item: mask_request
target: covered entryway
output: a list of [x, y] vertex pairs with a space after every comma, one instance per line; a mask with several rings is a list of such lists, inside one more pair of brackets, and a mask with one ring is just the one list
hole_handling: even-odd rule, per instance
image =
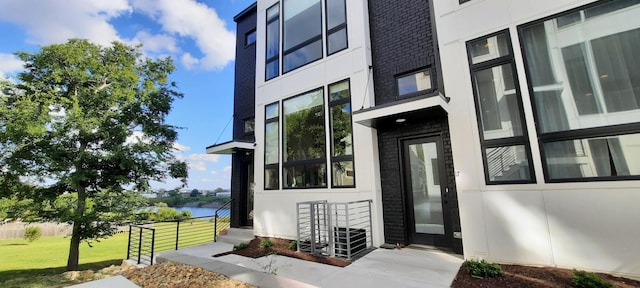
[[245, 227], [253, 225], [254, 186], [254, 142], [233, 141], [210, 146], [206, 150], [208, 154], [229, 154], [232, 156], [231, 191], [232, 204], [231, 205], [231, 227]]
[[[449, 130], [449, 119], [440, 97], [432, 97], [425, 100], [426, 108], [402, 112], [395, 105], [391, 108], [375, 108], [354, 117], [358, 123], [377, 129], [378, 139], [379, 165], [381, 179], [384, 231], [385, 242], [389, 244], [399, 244], [406, 245], [417, 244], [429, 246], [462, 254], [462, 244], [458, 204]], [[410, 107], [400, 107], [406, 110]]]

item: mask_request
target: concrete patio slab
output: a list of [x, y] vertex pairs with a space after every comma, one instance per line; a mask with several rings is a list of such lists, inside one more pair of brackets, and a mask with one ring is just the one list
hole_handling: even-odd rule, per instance
[[115, 276], [102, 279], [71, 286], [67, 287], [78, 288], [112, 288], [116, 287], [121, 288], [140, 288], [140, 287], [122, 276]]

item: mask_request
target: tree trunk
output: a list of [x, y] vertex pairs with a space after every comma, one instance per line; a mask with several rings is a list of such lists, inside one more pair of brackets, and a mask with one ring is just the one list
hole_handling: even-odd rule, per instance
[[74, 213], [74, 220], [71, 239], [70, 243], [69, 254], [67, 264], [67, 271], [77, 271], [79, 262], [79, 246], [82, 239], [82, 232], [83, 225], [86, 225], [82, 219], [84, 219], [84, 215], [86, 208], [86, 188], [81, 185], [78, 188], [78, 200], [76, 209]]

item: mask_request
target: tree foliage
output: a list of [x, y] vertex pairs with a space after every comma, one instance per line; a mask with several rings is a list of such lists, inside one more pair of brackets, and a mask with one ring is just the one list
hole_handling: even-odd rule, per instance
[[[185, 179], [187, 172], [186, 163], [177, 160], [172, 153], [178, 128], [165, 122], [174, 100], [182, 97], [169, 77], [175, 68], [171, 59], [151, 59], [142, 57], [139, 48], [116, 42], [105, 48], [80, 39], [72, 39], [65, 43], [42, 47], [37, 53], [19, 52], [15, 53], [24, 63], [25, 71], [17, 75], [17, 82], [1, 82], [0, 114], [0, 187], [6, 187], [0, 193], [34, 201], [39, 219], [73, 223], [73, 228], [67, 269], [76, 269], [78, 262], [78, 246], [80, 241], [96, 239], [114, 234], [112, 223], [123, 220], [121, 212], [131, 211], [131, 206], [142, 204], [136, 195], [126, 191], [149, 192], [149, 181], [161, 181], [168, 177]], [[17, 189], [24, 180], [39, 184], [31, 189]]]

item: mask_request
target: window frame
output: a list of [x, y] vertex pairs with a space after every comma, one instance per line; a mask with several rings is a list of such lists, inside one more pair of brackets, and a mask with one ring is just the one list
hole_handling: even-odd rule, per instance
[[[326, 124], [327, 110], [326, 101], [327, 94], [324, 85], [283, 99], [279, 115], [281, 115], [282, 121], [280, 121], [280, 125], [282, 140], [280, 144], [280, 148], [282, 152], [281, 157], [282, 168], [279, 171], [281, 179], [281, 189], [285, 190], [306, 189], [328, 188], [329, 172], [327, 164], [327, 129]], [[316, 92], [316, 91], [320, 91], [323, 93], [322, 102], [323, 123], [324, 129], [324, 148], [323, 157], [300, 160], [292, 160], [286, 161], [285, 158], [286, 149], [285, 144], [285, 128], [286, 130], [284, 103], [289, 100], [308, 94]], [[288, 187], [286, 183], [284, 170], [290, 167], [307, 167], [313, 165], [317, 165], [320, 164], [325, 166], [325, 181], [324, 185], [312, 186]]]
[[[285, 14], [286, 13], [285, 8], [284, 1], [288, 1], [286, 0], [282, 0], [281, 11], [282, 24], [281, 27], [281, 40], [280, 46], [282, 58], [281, 70], [281, 74], [283, 75], [317, 61], [324, 58], [324, 47], [323, 42], [325, 42], [323, 32], [323, 14], [327, 14], [324, 11], [323, 0], [317, 0], [320, 5], [320, 24], [320, 33], [290, 48], [285, 50], [285, 37], [286, 39], [285, 28], [286, 24], [284, 20]], [[285, 57], [300, 50], [301, 49], [309, 46], [318, 41], [319, 39], [321, 43], [320, 48], [321, 49], [319, 57], [294, 68], [285, 71]], [[296, 1], [294, 0], [288, 0], [290, 1]]]
[[[246, 135], [251, 135], [255, 134], [255, 117], [251, 117], [243, 119], [242, 124], [243, 122], [243, 134]], [[251, 131], [247, 131], [247, 123], [248, 125], [251, 121], [252, 123], [250, 127], [253, 129]]]
[[[349, 41], [347, 23], [348, 19], [347, 4], [347, 0], [334, 0], [337, 1], [341, 1], [344, 6], [344, 19], [345, 19], [344, 23], [338, 25], [334, 27], [329, 29], [328, 25], [329, 19], [329, 10], [325, 7], [328, 7], [328, 2], [333, 0], [324, 0], [325, 14], [325, 32], [326, 36], [325, 47], [328, 56], [332, 55], [344, 50], [348, 49], [349, 45]], [[345, 32], [345, 47], [334, 51], [330, 53], [329, 44], [329, 37], [334, 34], [338, 33], [342, 30], [346, 31]]]
[[[528, 135], [528, 131], [525, 118], [523, 102], [515, 60], [513, 47], [509, 28], [468, 40], [465, 44], [469, 66], [472, 88], [473, 92], [474, 104], [480, 140], [480, 147], [483, 160], [483, 167], [486, 185], [527, 184], [532, 184], [537, 182]], [[485, 139], [482, 117], [480, 113], [481, 109], [476, 84], [475, 72], [509, 64], [513, 72], [513, 76], [515, 95], [517, 102], [519, 115], [522, 131], [522, 135], [492, 139]], [[505, 147], [514, 147], [517, 146], [524, 146], [529, 169], [529, 179], [519, 180], [509, 180], [491, 181], [490, 176], [489, 165], [487, 155], [487, 149]], [[497, 36], [503, 34], [506, 36], [508, 54], [500, 56], [496, 58], [479, 62], [474, 64], [471, 52], [471, 44], [476, 41]]]
[[[640, 121], [633, 123], [627, 123], [587, 128], [572, 129], [568, 130], [547, 132], [542, 132], [542, 125], [535, 125], [544, 177], [545, 183], [561, 183], [584, 182], [612, 181], [625, 180], [640, 180], [640, 175], [608, 176], [550, 179], [550, 173], [549, 166], [546, 159], [547, 154], [544, 148], [544, 144], [556, 142], [576, 140], [587, 140], [595, 138], [605, 137], [620, 136], [640, 133]], [[591, 3], [557, 13], [522, 24], [516, 27], [518, 34], [523, 61], [524, 65], [525, 77], [530, 98], [534, 120], [537, 122], [541, 114], [536, 105], [534, 93], [534, 88], [532, 76], [529, 70], [530, 64], [526, 57], [524, 31], [527, 28], [550, 20], [557, 19], [561, 17], [609, 3], [611, 1], [598, 1]], [[558, 27], [559, 30], [577, 23], [573, 23]], [[607, 13], [593, 17], [606, 17]], [[580, 23], [585, 19], [581, 18]], [[626, 9], [628, 6], [620, 9]]]
[[[281, 53], [281, 37], [282, 29], [280, 21], [281, 11], [280, 2], [276, 2], [276, 3], [269, 7], [265, 11], [265, 48], [265, 81], [267, 81], [276, 78], [281, 75], [280, 55]], [[267, 58], [268, 48], [268, 39], [269, 35], [268, 30], [269, 24], [274, 23], [272, 22], [277, 22], [277, 27], [276, 31], [278, 31], [277, 40], [277, 45], [278, 50], [275, 56]], [[276, 62], [278, 69], [277, 73], [271, 77], [269, 77], [267, 68], [272, 62]], [[278, 11], [277, 15], [271, 18], [268, 18], [268, 11], [274, 7], [278, 7]]]
[[[264, 165], [263, 184], [264, 190], [280, 190], [281, 185], [280, 180], [281, 169], [280, 166], [281, 161], [280, 154], [280, 126], [279, 121], [281, 113], [280, 108], [280, 103], [281, 102], [278, 101], [265, 105], [264, 112], [265, 110], [264, 139], [265, 146], [264, 161]], [[266, 151], [267, 143], [266, 129], [267, 125], [275, 122], [278, 129], [277, 138], [278, 140], [276, 145], [277, 153], [277, 159], [276, 163], [267, 163], [267, 155]], [[274, 169], [277, 173], [275, 178], [277, 182], [278, 180], [276, 187], [272, 188], [268, 188], [265, 175], [267, 169]], [[267, 108], [275, 104], [278, 110], [278, 114], [271, 118], [267, 118]]]
[[[257, 33], [255, 28], [245, 33], [244, 38], [244, 46], [245, 48], [250, 46], [255, 45], [255, 44], [257, 40]], [[254, 39], [251, 42], [250, 41], [249, 43], [250, 39]], [[252, 37], [248, 37], [252, 35], [254, 36]]]
[[[394, 76], [395, 81], [394, 81], [396, 97], [401, 98], [409, 98], [434, 92], [435, 90], [433, 75], [433, 71], [432, 67], [428, 66], [429, 67], [425, 67], [398, 74]], [[429, 71], [429, 76], [430, 88], [428, 89], [416, 91], [404, 94], [400, 94], [400, 90], [399, 79], [417, 74], [425, 71]]]
[[[330, 152], [329, 159], [330, 157], [329, 169], [326, 171], [331, 174], [331, 188], [356, 188], [356, 172], [355, 174], [356, 167], [354, 153], [355, 155], [353, 139], [353, 107], [351, 101], [351, 86], [350, 79], [348, 78], [331, 83], [327, 85], [327, 102], [329, 121], [329, 126]], [[331, 114], [331, 108], [344, 104], [349, 104], [351, 108], [349, 115], [349, 120], [351, 124], [351, 134], [350, 132], [352, 150], [351, 155], [344, 155], [334, 156], [333, 122], [333, 118]], [[353, 169], [353, 185], [334, 185], [333, 172], [333, 165], [337, 162], [350, 162], [352, 163]], [[349, 90], [349, 96], [342, 99], [331, 101], [331, 91], [329, 87], [346, 82]]]

